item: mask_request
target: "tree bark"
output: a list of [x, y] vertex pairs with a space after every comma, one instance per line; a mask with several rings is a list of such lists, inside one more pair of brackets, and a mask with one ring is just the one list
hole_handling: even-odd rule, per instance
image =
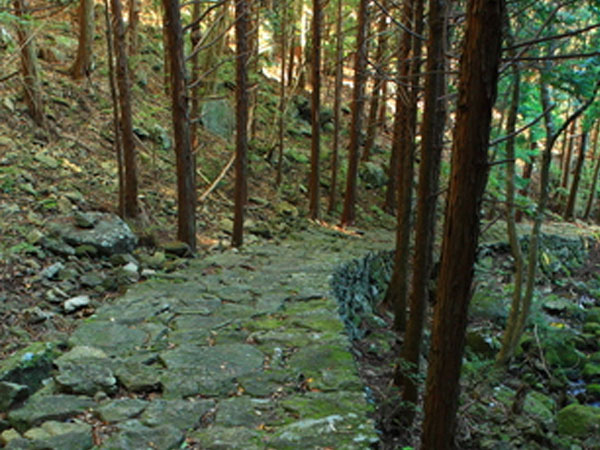
[[348, 226], [353, 225], [356, 217], [356, 208], [358, 165], [360, 146], [359, 142], [362, 125], [362, 117], [365, 100], [364, 95], [366, 78], [367, 52], [368, 10], [368, 6], [369, 0], [360, 0], [359, 4], [357, 37], [353, 95], [352, 102], [352, 119], [350, 133], [350, 139], [348, 155], [348, 167], [344, 205], [341, 220], [342, 226]]
[[588, 134], [587, 130], [582, 132], [578, 158], [577, 160], [567, 204], [565, 209], [564, 218], [567, 221], [575, 219], [575, 211], [576, 199], [585, 157], [586, 150], [587, 148]]
[[283, 158], [285, 129], [286, 91], [286, 62], [287, 42], [288, 38], [287, 34], [288, 22], [288, 14], [286, 6], [283, 2], [279, 2], [279, 14], [281, 22], [280, 39], [281, 54], [280, 87], [279, 115], [278, 128], [278, 156], [276, 180], [276, 185], [279, 186], [282, 180]]
[[14, 0], [14, 9], [15, 15], [20, 19], [16, 26], [17, 38], [20, 50], [25, 103], [26, 103], [30, 114], [37, 126], [41, 127], [45, 127], [45, 117], [40, 78], [34, 41], [27, 26], [25, 17], [28, 13], [28, 5], [26, 0]]
[[195, 165], [191, 146], [189, 112], [188, 113], [185, 61], [183, 51], [184, 47], [179, 0], [163, 0], [165, 12], [170, 61], [172, 108], [177, 174], [178, 202], [178, 240], [187, 243], [193, 253], [196, 249], [196, 220], [195, 216], [196, 200]]
[[341, 97], [343, 84], [343, 41], [344, 37], [342, 23], [342, 0], [338, 0], [337, 6], [336, 25], [336, 46], [335, 69], [335, 82], [334, 95], [333, 118], [334, 124], [331, 166], [331, 182], [328, 211], [330, 213], [335, 210], [336, 203], [337, 187], [338, 159], [340, 143], [341, 109]]
[[496, 88], [501, 50], [501, 31], [504, 4], [503, 0], [469, 0], [467, 4], [467, 27], [460, 64], [459, 93], [453, 143], [450, 183], [442, 249], [442, 259], [438, 284], [432, 334], [432, 342], [425, 400], [425, 417], [423, 427], [422, 450], [443, 450], [453, 448], [459, 390], [459, 379], [464, 347], [468, 305], [471, 297], [474, 266], [479, 230], [479, 218], [482, 197], [488, 174], [487, 156], [492, 108], [496, 97]]
[[117, 162], [119, 191], [118, 189], [118, 213], [121, 218], [125, 218], [125, 212], [124, 208], [125, 202], [125, 187], [126, 183], [124, 169], [125, 165], [122, 144], [122, 138], [120, 128], [120, 114], [117, 93], [113, 55], [114, 44], [109, 12], [109, 5], [108, 0], [104, 0], [104, 7], [105, 29], [107, 48], [107, 60], [111, 98], [113, 106], [113, 118], [114, 138], [115, 154]]
[[128, 26], [129, 48], [129, 55], [136, 55], [138, 48], [138, 31], [140, 8], [140, 0], [129, 0]]
[[244, 213], [247, 194], [247, 160], [248, 108], [249, 104], [248, 91], [248, 55], [249, 51], [248, 40], [249, 7], [248, 0], [235, 0], [235, 13], [236, 23], [235, 28], [236, 44], [236, 146], [234, 208], [234, 223], [232, 237], [232, 245], [239, 248], [243, 243], [243, 231]]
[[369, 104], [369, 113], [367, 123], [366, 138], [361, 161], [369, 161], [371, 151], [374, 145], [377, 134], [377, 130], [380, 125], [378, 121], [379, 106], [381, 102], [381, 94], [383, 85], [386, 77], [387, 65], [387, 14], [383, 11], [387, 11], [387, 0], [381, 0], [382, 10], [380, 13], [378, 28], [378, 36], [375, 60], [374, 85]]
[[111, 0], [113, 19], [113, 30], [116, 58], [116, 75], [121, 115], [121, 131], [122, 143], [125, 167], [125, 184], [124, 207], [125, 218], [135, 218], [139, 215], [137, 169], [135, 143], [134, 139], [132, 113], [130, 79], [127, 51], [125, 39], [125, 31], [122, 16], [122, 8], [120, 0]]
[[595, 155], [596, 161], [594, 172], [592, 179], [592, 184], [590, 188], [590, 193], [587, 204], [584, 216], [585, 220], [589, 219], [593, 203], [595, 197], [598, 179], [598, 176], [600, 172], [600, 155], [598, 155], [598, 140], [600, 129], [600, 120], [596, 120], [595, 129], [593, 141], [593, 154]]
[[199, 63], [199, 52], [195, 50], [199, 44], [201, 39], [200, 24], [200, 1], [195, 1], [192, 8], [192, 23], [190, 31], [191, 57], [191, 71], [190, 78], [193, 83], [190, 90], [191, 97], [190, 124], [190, 135], [192, 152], [195, 154], [198, 147], [198, 126], [200, 118], [200, 84], [198, 81], [200, 76]]
[[311, 219], [315, 220], [319, 218], [319, 204], [320, 166], [319, 162], [320, 156], [320, 99], [321, 77], [321, 38], [322, 16], [321, 5], [320, 0], [313, 0], [312, 49], [312, 85], [311, 108], [311, 128], [312, 132], [311, 141], [311, 169], [309, 187], [309, 215]]
[[78, 15], [79, 27], [79, 34], [77, 54], [74, 64], [71, 70], [71, 74], [74, 79], [79, 79], [90, 74], [92, 63], [92, 51], [94, 35], [94, 0], [80, 0]]
[[[413, 374], [418, 374], [425, 314], [431, 277], [432, 257], [436, 223], [435, 216], [439, 183], [439, 177], [446, 113], [444, 96], [445, 88], [445, 27], [448, 2], [442, 0], [432, 0], [429, 6], [429, 38], [428, 42], [423, 123], [421, 133], [422, 139], [418, 186], [412, 285], [409, 299], [410, 314], [401, 358], [408, 363]], [[404, 385], [403, 400], [409, 403], [416, 404], [418, 396], [418, 387], [413, 376], [400, 377]], [[411, 422], [414, 410], [410, 410], [407, 417]]]

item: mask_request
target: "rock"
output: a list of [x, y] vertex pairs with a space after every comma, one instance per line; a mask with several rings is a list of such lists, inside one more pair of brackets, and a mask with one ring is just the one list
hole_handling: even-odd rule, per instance
[[41, 427], [30, 429], [23, 435], [32, 441], [32, 448], [36, 448], [63, 450], [83, 450], [90, 449], [93, 445], [91, 433], [91, 426], [87, 424], [78, 422], [67, 422], [50, 421], [42, 423]]
[[165, 243], [161, 246], [165, 253], [175, 255], [180, 257], [189, 256], [192, 254], [191, 250], [188, 244], [180, 241], [172, 241]]
[[205, 128], [212, 133], [226, 139], [230, 139], [235, 128], [235, 117], [234, 112], [229, 103], [226, 99], [221, 99], [219, 100], [211, 100], [203, 102], [201, 114], [202, 122]]
[[94, 224], [93, 228], [79, 228], [74, 222], [58, 223], [55, 227], [62, 238], [66, 243], [72, 246], [90, 245], [96, 248], [100, 254], [108, 256], [117, 253], [127, 253], [132, 251], [137, 244], [137, 238], [126, 223], [115, 214], [95, 212], [90, 212], [86, 214]]
[[250, 428], [256, 428], [261, 424], [267, 423], [271, 424], [277, 421], [276, 414], [274, 411], [274, 403], [269, 399], [254, 399], [243, 396], [241, 397], [234, 397], [221, 401], [218, 406], [215, 421], [215, 425], [220, 426], [233, 427], [244, 426]]
[[44, 322], [52, 317], [52, 313], [43, 310], [39, 307], [35, 306], [36, 307], [27, 308], [22, 311], [23, 316], [25, 320], [28, 324], [36, 324]]
[[42, 151], [37, 153], [34, 157], [35, 160], [41, 163], [45, 166], [50, 169], [56, 169], [60, 166], [60, 162], [51, 156], [47, 155]]
[[76, 249], [61, 240], [52, 238], [47, 236], [42, 238], [40, 242], [43, 248], [48, 250], [57, 255], [64, 256], [71, 256], [76, 254]]
[[101, 321], [86, 322], [79, 326], [71, 336], [69, 343], [72, 345], [80, 345], [96, 347], [106, 352], [109, 356], [129, 353], [132, 350], [137, 347], [142, 347], [146, 339], [147, 335], [144, 331], [116, 323]]
[[158, 368], [139, 363], [124, 363], [115, 369], [115, 374], [120, 384], [121, 384], [130, 392], [134, 392], [138, 393], [155, 391], [160, 389], [160, 379], [162, 372]]
[[68, 362], [76, 361], [86, 359], [107, 359], [108, 357], [106, 353], [100, 349], [94, 347], [86, 346], [74, 346], [69, 352], [65, 353], [56, 359], [57, 364]]
[[359, 172], [360, 179], [364, 182], [366, 187], [369, 189], [376, 189], [385, 186], [387, 183], [388, 178], [383, 168], [377, 164], [370, 162], [366, 162], [361, 164]]
[[50, 280], [55, 279], [57, 278], [58, 274], [61, 270], [65, 268], [64, 264], [60, 262], [57, 262], [43, 269], [40, 275], [42, 277]]
[[44, 235], [42, 232], [37, 229], [34, 229], [27, 233], [26, 238], [27, 242], [33, 245], [34, 245], [38, 243], [43, 239]]
[[551, 397], [545, 395], [537, 391], [532, 391], [527, 394], [523, 406], [524, 412], [534, 418], [539, 423], [550, 424], [554, 419], [554, 410], [555, 406], [554, 401]]
[[73, 216], [74, 221], [76, 226], [80, 228], [89, 229], [93, 228], [97, 223], [99, 219], [97, 216], [81, 212], [76, 212]]
[[283, 216], [298, 217], [299, 212], [298, 211], [297, 207], [288, 202], [284, 201], [282, 201], [275, 206], [275, 209], [278, 214]]
[[144, 254], [140, 256], [141, 263], [145, 266], [154, 269], [158, 269], [158, 270], [162, 269], [165, 263], [166, 259], [165, 252], [161, 251], [157, 251], [152, 255]]
[[80, 284], [85, 287], [90, 287], [92, 288], [101, 285], [104, 280], [104, 276], [99, 272], [90, 272], [92, 273], [87, 273], [81, 276], [79, 280]]
[[49, 420], [63, 421], [67, 419], [83, 412], [95, 404], [93, 400], [87, 397], [80, 397], [69, 395], [49, 395], [47, 396], [34, 396], [29, 398], [21, 408], [9, 412], [8, 418], [12, 426], [17, 430], [22, 432], [32, 427]]
[[10, 429], [3, 431], [0, 435], [0, 445], [5, 446], [11, 441], [22, 438], [21, 437], [21, 436], [15, 429], [11, 428]]
[[594, 322], [587, 322], [583, 325], [583, 329], [584, 333], [596, 334], [600, 334], [600, 323]]
[[155, 400], [147, 407], [139, 419], [142, 424], [152, 427], [163, 425], [168, 425], [173, 426], [183, 431], [190, 429], [197, 428], [201, 424], [203, 416], [213, 409], [215, 405], [214, 400], [198, 400], [194, 401], [180, 400]]
[[201, 429], [190, 433], [189, 437], [199, 444], [199, 448], [203, 448], [217, 450], [261, 450], [266, 448], [262, 438], [266, 433], [254, 429], [250, 429], [242, 427], [228, 427], [214, 426], [208, 429]]
[[27, 398], [29, 394], [29, 390], [28, 386], [23, 385], [15, 383], [4, 381], [0, 381], [0, 412], [4, 412], [11, 408], [14, 404]]
[[493, 344], [492, 338], [488, 335], [486, 335], [485, 330], [479, 329], [469, 329], [466, 334], [466, 347], [475, 353], [487, 357], [493, 357], [497, 350]]
[[558, 432], [562, 435], [584, 438], [592, 435], [600, 430], [600, 409], [591, 406], [576, 404], [571, 404], [558, 412], [557, 419]]
[[130, 263], [138, 264], [137, 260], [134, 256], [129, 253], [118, 253], [110, 256], [110, 261], [113, 266], [121, 266]]
[[98, 249], [92, 245], [80, 245], [75, 248], [75, 255], [81, 257], [88, 257], [92, 258], [98, 255]]
[[145, 410], [149, 403], [143, 400], [128, 398], [123, 398], [119, 399], [113, 400], [95, 409], [96, 415], [104, 422], [110, 423], [119, 422], [138, 416]]
[[79, 296], [73, 297], [67, 300], [63, 304], [63, 308], [66, 313], [71, 313], [76, 311], [90, 304], [90, 300], [89, 296], [85, 295], [81, 295]]
[[30, 392], [34, 392], [42, 385], [42, 381], [48, 378], [53, 369], [52, 362], [57, 354], [54, 344], [45, 343], [37, 342], [19, 351], [5, 360], [0, 362], [0, 381], [6, 381], [16, 383], [27, 386], [30, 390]]
[[183, 433], [175, 427], [170, 425], [164, 425], [154, 428], [149, 427], [142, 425], [138, 420], [130, 420], [117, 425], [118, 432], [109, 437], [103, 444], [103, 447], [107, 449], [132, 450], [136, 450], [150, 448], [154, 448], [163, 450], [178, 449], [183, 441], [184, 437]]
[[59, 372], [54, 378], [61, 392], [92, 396], [99, 391], [110, 393], [115, 392], [117, 387], [117, 381], [110, 366], [110, 361], [106, 359], [93, 359], [57, 361]]
[[547, 311], [552, 314], [559, 314], [564, 312], [568, 310], [568, 308], [572, 307], [572, 303], [568, 299], [561, 297], [552, 296], [550, 299], [544, 301], [543, 308]]
[[169, 370], [160, 378], [167, 398], [185, 397], [197, 394], [212, 395], [224, 394], [235, 390], [234, 380], [238, 377], [260, 370], [264, 361], [264, 355], [255, 347], [245, 344], [226, 344], [209, 347], [201, 347], [188, 344], [173, 350], [169, 350], [160, 354], [160, 359]]

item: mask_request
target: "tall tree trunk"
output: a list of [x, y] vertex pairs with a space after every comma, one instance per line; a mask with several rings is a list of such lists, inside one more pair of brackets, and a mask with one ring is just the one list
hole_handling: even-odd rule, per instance
[[331, 163], [331, 183], [329, 201], [328, 212], [333, 212], [336, 204], [337, 186], [338, 158], [340, 143], [341, 109], [341, 98], [343, 83], [343, 41], [344, 37], [342, 23], [342, 0], [338, 0], [337, 6], [336, 25], [336, 46], [335, 69], [335, 82], [334, 95], [333, 118], [334, 123], [332, 156]]
[[248, 108], [249, 104], [248, 93], [248, 55], [249, 51], [248, 40], [249, 7], [248, 0], [236, 0], [235, 7], [236, 63], [236, 145], [235, 177], [234, 206], [234, 223], [232, 237], [232, 245], [239, 248], [243, 243], [243, 231], [244, 213], [247, 194], [247, 148]]
[[378, 120], [379, 106], [381, 102], [381, 94], [383, 85], [386, 77], [387, 63], [387, 0], [381, 0], [381, 8], [378, 26], [378, 36], [375, 60], [374, 85], [370, 100], [366, 131], [366, 138], [362, 156], [362, 161], [369, 161], [371, 150], [374, 145], [377, 134], [377, 130], [379, 125]]
[[575, 140], [576, 126], [576, 121], [574, 121], [571, 126], [570, 131], [568, 135], [567, 147], [563, 162], [561, 182], [561, 192], [563, 192], [559, 196], [559, 205], [563, 203], [565, 199], [565, 194], [563, 193], [568, 189], [569, 179], [571, 167], [571, 162], [574, 144]]
[[309, 187], [309, 212], [310, 218], [314, 220], [319, 218], [319, 202], [320, 168], [319, 160], [320, 158], [320, 98], [321, 76], [321, 39], [322, 13], [320, 0], [313, 0], [312, 55], [312, 79], [311, 124], [312, 133], [311, 142], [311, 169]]
[[443, 450], [453, 448], [453, 443], [459, 392], [459, 379], [464, 347], [468, 305], [471, 297], [474, 266], [479, 230], [479, 217], [483, 193], [487, 179], [488, 169], [487, 156], [492, 108], [496, 97], [496, 87], [501, 49], [501, 30], [504, 4], [503, 0], [469, 0], [467, 4], [467, 27], [460, 64], [459, 93], [452, 155], [450, 184], [442, 250], [442, 259], [438, 284], [432, 334], [432, 346], [429, 360], [422, 441], [422, 450]]
[[[409, 95], [409, 84], [408, 75], [410, 71], [410, 63], [408, 59], [411, 47], [412, 35], [406, 31], [400, 34], [400, 43], [397, 54], [397, 86], [390, 167], [386, 198], [386, 203], [384, 207], [387, 211], [397, 211], [396, 242], [394, 268], [384, 302], [394, 309], [394, 328], [398, 331], [404, 331], [406, 324], [406, 308], [408, 288], [410, 233], [414, 171], [414, 130], [407, 130], [408, 111], [411, 107], [410, 102], [416, 99]], [[423, 3], [423, 0], [404, 0], [402, 14], [404, 23], [415, 28], [413, 19], [415, 3]], [[392, 194], [396, 188], [398, 179], [400, 182], [394, 196]], [[411, 131], [413, 135], [409, 135], [406, 131]]]
[[[519, 190], [519, 195], [526, 197], [529, 192], [531, 184], [531, 180], [533, 172], [534, 156], [530, 154], [529, 156], [530, 160], [525, 162], [522, 172], [522, 179], [528, 182], [523, 188]], [[521, 223], [523, 216], [523, 209], [518, 209], [515, 215], [515, 219], [516, 223]], [[537, 148], [537, 142], [533, 138], [533, 133], [530, 132], [530, 150], [532, 151]]]
[[[443, 142], [446, 113], [444, 96], [445, 88], [445, 31], [447, 4], [445, 0], [432, 0], [429, 6], [429, 38], [428, 43], [423, 122], [421, 133], [422, 139], [418, 186], [412, 285], [409, 301], [410, 313], [402, 354], [403, 361], [408, 362], [413, 375], [418, 373], [425, 313], [431, 275], [433, 246], [435, 234], [435, 216], [439, 183], [439, 174]], [[416, 405], [418, 394], [418, 387], [413, 376], [402, 376], [404, 386], [403, 401]], [[407, 418], [412, 419], [410, 412]]]
[[128, 26], [129, 48], [129, 53], [130, 57], [136, 54], [138, 49], [138, 30], [140, 10], [140, 0], [129, 0]]
[[190, 33], [191, 55], [191, 72], [190, 77], [192, 84], [190, 91], [191, 96], [190, 125], [190, 135], [192, 152], [195, 156], [198, 146], [198, 126], [200, 118], [200, 86], [199, 79], [200, 75], [199, 64], [199, 53], [196, 49], [199, 44], [201, 39], [200, 24], [200, 1], [193, 2], [192, 15], [192, 23]]
[[115, 76], [113, 53], [114, 46], [112, 30], [109, 13], [109, 5], [108, 0], [104, 0], [104, 7], [105, 29], [107, 48], [107, 60], [111, 98], [113, 106], [113, 118], [114, 138], [115, 154], [117, 162], [118, 174], [118, 186], [119, 184], [118, 197], [119, 201], [118, 206], [118, 213], [121, 218], [125, 218], [125, 187], [126, 183], [124, 169], [125, 165], [122, 144], [122, 135], [121, 137], [119, 114], [120, 116]]
[[581, 141], [579, 149], [578, 159], [577, 160], [567, 204], [565, 209], [564, 218], [567, 221], [575, 218], [575, 207], [577, 194], [584, 162], [585, 160], [585, 155], [587, 146], [588, 134], [587, 130], [583, 130], [581, 137]]
[[196, 200], [195, 166], [190, 137], [190, 125], [187, 98], [187, 93], [183, 35], [181, 21], [179, 0], [163, 0], [165, 11], [170, 60], [171, 76], [172, 114], [176, 157], [178, 198], [178, 240], [187, 243], [193, 253], [196, 249], [196, 220], [195, 216]]
[[[518, 316], [521, 308], [524, 267], [524, 261], [515, 220], [515, 135], [516, 126], [520, 96], [520, 68], [518, 63], [512, 65], [513, 78], [512, 83], [512, 95], [506, 130], [506, 134], [511, 137], [506, 142], [506, 201], [506, 215], [507, 231], [512, 255], [514, 262], [514, 285], [510, 312], [503, 338], [502, 346], [496, 358], [497, 364], [501, 365], [505, 364], [510, 356], [512, 341]], [[512, 36], [507, 40], [511, 46], [513, 44]], [[515, 57], [513, 52], [510, 57]]]
[[248, 120], [250, 131], [250, 140], [254, 139], [256, 136], [258, 120], [256, 120], [255, 113], [258, 101], [258, 97], [259, 85], [258, 78], [260, 67], [259, 55], [260, 51], [259, 47], [260, 41], [260, 4], [259, 0], [250, 0], [249, 5], [249, 12], [250, 16], [249, 23], [249, 41], [250, 51], [249, 67], [248, 67], [250, 83]]
[[116, 58], [116, 76], [119, 95], [119, 99], [121, 115], [121, 135], [123, 143], [123, 151], [125, 167], [125, 183], [124, 212], [126, 217], [131, 218], [137, 217], [139, 213], [138, 198], [138, 189], [136, 155], [133, 127], [131, 97], [127, 50], [125, 38], [125, 31], [122, 16], [122, 8], [120, 0], [111, 0], [113, 19], [113, 29]]
[[358, 164], [360, 148], [360, 132], [362, 128], [362, 117], [365, 100], [364, 95], [366, 78], [367, 52], [368, 10], [368, 6], [369, 0], [360, 0], [358, 15], [358, 24], [356, 46], [356, 53], [354, 83], [352, 103], [352, 120], [350, 132], [350, 139], [348, 155], [348, 169], [346, 183], [346, 187], [343, 210], [341, 220], [342, 227], [354, 224], [356, 213], [355, 211], [356, 205], [358, 169]]
[[281, 54], [280, 81], [279, 121], [278, 122], [278, 156], [276, 180], [276, 185], [279, 186], [282, 180], [283, 156], [284, 145], [285, 127], [286, 95], [286, 52], [288, 38], [287, 34], [288, 22], [288, 14], [286, 5], [282, 2], [279, 2], [279, 14], [281, 22], [280, 39]]
[[45, 120], [44, 105], [42, 99], [41, 85], [34, 41], [33, 37], [30, 33], [25, 17], [28, 13], [28, 6], [26, 0], [13, 0], [15, 16], [20, 19], [16, 26], [17, 36], [20, 52], [24, 92], [24, 96], [29, 112], [37, 126], [41, 127], [45, 127]]
[[79, 79], [87, 75], [91, 72], [92, 60], [92, 52], [94, 33], [94, 0], [80, 0], [78, 15], [79, 29], [78, 49], [75, 61], [71, 70], [71, 74], [74, 79]]
[[600, 155], [598, 155], [598, 141], [600, 129], [600, 120], [596, 120], [593, 142], [593, 153], [596, 159], [596, 162], [592, 179], [592, 183], [590, 189], [590, 193], [587, 204], [584, 216], [585, 220], [589, 219], [593, 203], [595, 197], [598, 179], [598, 176], [600, 172]]

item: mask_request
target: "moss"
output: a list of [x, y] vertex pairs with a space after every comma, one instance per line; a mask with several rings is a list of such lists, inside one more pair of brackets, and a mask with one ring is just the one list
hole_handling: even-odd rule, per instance
[[576, 404], [572, 404], [560, 410], [557, 416], [558, 430], [558, 434], [584, 438], [588, 436], [600, 427], [600, 410], [591, 406]]

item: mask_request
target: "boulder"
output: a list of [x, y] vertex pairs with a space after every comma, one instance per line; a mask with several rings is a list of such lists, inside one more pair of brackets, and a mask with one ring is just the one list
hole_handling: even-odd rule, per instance
[[97, 249], [100, 254], [108, 256], [118, 253], [129, 253], [136, 247], [138, 239], [127, 224], [115, 214], [96, 212], [90, 212], [85, 214], [87, 220], [86, 225], [91, 227], [83, 228], [78, 225], [82, 219], [76, 220], [72, 218], [67, 221], [55, 222], [52, 227], [66, 243], [74, 247], [88, 245]]
[[594, 434], [600, 432], [600, 409], [592, 406], [577, 404], [572, 404], [559, 411], [557, 416], [558, 432], [562, 435], [585, 438]]

